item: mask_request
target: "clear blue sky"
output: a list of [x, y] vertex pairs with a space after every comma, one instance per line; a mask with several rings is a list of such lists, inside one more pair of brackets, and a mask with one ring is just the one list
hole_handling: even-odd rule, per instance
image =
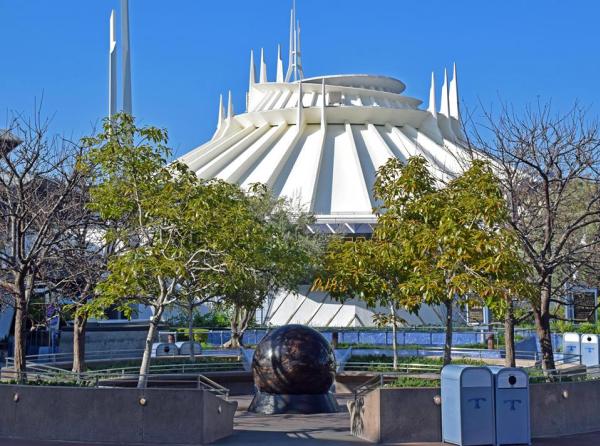
[[[579, 1], [537, 0], [487, 0], [453, 1], [401, 0], [297, 0], [302, 29], [303, 61], [306, 76], [352, 73], [382, 74], [398, 78], [407, 84], [406, 94], [426, 100], [431, 70], [435, 71], [439, 88], [444, 67], [450, 68], [453, 61], [458, 62], [460, 98], [469, 109], [498, 103], [500, 99], [518, 106], [541, 99], [552, 99], [555, 109], [564, 110], [576, 99], [589, 106], [591, 114], [600, 116], [600, 3], [596, 0]], [[177, 156], [210, 139], [215, 127], [219, 94], [232, 89], [236, 111], [244, 111], [250, 49], [265, 48], [270, 79], [274, 79], [276, 46], [279, 42], [287, 55], [290, 0], [214, 0], [130, 0], [133, 94], [134, 113], [143, 123], [166, 127]], [[78, 136], [86, 134], [107, 112], [108, 21], [111, 8], [119, 9], [119, 0], [0, 0], [0, 40], [2, 47], [0, 70], [0, 127], [5, 123], [8, 110], [32, 113], [34, 98], [44, 97], [43, 113], [53, 116], [52, 131]]]

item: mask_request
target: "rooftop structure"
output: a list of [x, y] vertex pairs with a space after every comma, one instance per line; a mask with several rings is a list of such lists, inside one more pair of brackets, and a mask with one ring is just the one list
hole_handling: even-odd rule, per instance
[[276, 195], [294, 200], [316, 216], [316, 224], [311, 229], [315, 231], [353, 234], [370, 232], [376, 220], [373, 209], [377, 204], [372, 191], [377, 169], [392, 156], [403, 160], [419, 154], [428, 160], [433, 174], [442, 182], [459, 174], [469, 156], [460, 123], [457, 73], [454, 65], [451, 81], [444, 71], [438, 110], [435, 79], [432, 73], [428, 108], [421, 108], [422, 100], [404, 95], [405, 83], [391, 77], [360, 74], [323, 76], [304, 78], [300, 54], [300, 26], [293, 8], [291, 14], [289, 64], [285, 80], [281, 51], [278, 50], [276, 79], [268, 80], [264, 50], [260, 51], [259, 72], [257, 77], [254, 54], [250, 53], [250, 71], [246, 113], [235, 115], [230, 92], [226, 111], [221, 97], [216, 132], [211, 140], [180, 158], [202, 178], [217, 178], [247, 186], [256, 182], [268, 184]]
[[16, 147], [21, 144], [22, 141], [11, 133], [9, 130], [4, 129], [0, 129], [0, 153], [7, 153], [12, 151]]
[[[222, 96], [219, 103], [217, 128], [211, 140], [180, 158], [203, 179], [217, 178], [246, 187], [256, 182], [268, 185], [276, 196], [290, 199], [315, 216], [315, 224], [308, 228], [314, 232], [356, 235], [371, 233], [377, 219], [373, 209], [378, 206], [372, 192], [377, 169], [392, 157], [405, 161], [411, 156], [420, 155], [427, 159], [432, 173], [441, 184], [461, 173], [470, 157], [460, 120], [457, 71], [454, 65], [451, 81], [444, 71], [438, 109], [435, 78], [432, 72], [428, 108], [421, 108], [422, 101], [404, 94], [405, 83], [387, 76], [359, 74], [319, 76], [305, 79], [300, 48], [300, 27], [294, 5], [291, 12], [289, 59], [285, 78], [281, 51], [278, 47], [275, 80], [268, 80], [265, 52], [261, 50], [257, 77], [254, 52], [250, 53], [249, 85], [245, 113], [234, 114], [231, 92], [225, 109]], [[312, 290], [306, 284], [293, 293], [281, 293], [271, 299], [257, 315], [258, 323], [273, 325], [296, 323], [325, 327], [372, 326], [374, 313], [388, 310], [366, 308], [362, 302], [351, 300], [340, 303], [332, 300], [325, 290]], [[399, 309], [398, 316], [409, 325], [443, 325], [445, 318], [445, 308], [424, 306], [416, 315]], [[463, 317], [460, 311], [456, 311], [457, 318]]]

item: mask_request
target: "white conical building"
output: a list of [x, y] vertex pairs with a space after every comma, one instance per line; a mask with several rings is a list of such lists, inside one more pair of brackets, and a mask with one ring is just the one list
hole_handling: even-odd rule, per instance
[[[250, 78], [246, 112], [241, 114], [228, 113], [228, 119], [220, 123], [212, 140], [183, 156], [181, 160], [202, 178], [216, 178], [246, 186], [258, 182], [267, 184], [277, 196], [290, 198], [315, 215], [315, 224], [308, 228], [314, 232], [337, 233], [358, 235], [370, 233], [377, 220], [372, 210], [376, 205], [372, 191], [377, 169], [393, 156], [405, 161], [410, 156], [421, 155], [428, 160], [434, 175], [442, 182], [461, 172], [469, 158], [469, 152], [461, 139], [456, 68], [449, 89], [448, 78], [444, 77], [440, 111], [436, 112], [433, 74], [429, 108], [421, 108], [421, 100], [404, 95], [405, 84], [391, 77], [358, 74], [323, 76], [304, 78], [300, 59], [299, 24], [292, 10], [288, 75], [283, 82], [279, 51], [276, 82], [267, 82], [265, 56], [261, 50], [260, 73], [257, 83], [253, 56], [251, 56]], [[291, 322], [338, 326], [371, 325], [373, 312], [355, 302], [342, 304], [331, 302], [326, 294], [301, 289], [298, 295], [280, 296], [268, 306], [266, 319], [277, 325]], [[427, 307], [418, 315], [400, 314], [410, 324], [441, 324], [444, 316], [437, 310]]]

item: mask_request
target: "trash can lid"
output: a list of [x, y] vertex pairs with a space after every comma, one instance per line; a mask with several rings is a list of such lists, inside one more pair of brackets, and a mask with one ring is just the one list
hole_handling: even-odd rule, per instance
[[564, 342], [579, 342], [580, 340], [580, 335], [577, 333], [565, 333], [564, 332], [563, 337]]
[[491, 371], [485, 367], [481, 367], [462, 365], [448, 365], [443, 367], [441, 374], [442, 383], [445, 381], [460, 381], [461, 387], [491, 387], [493, 382], [493, 377]]
[[581, 337], [581, 343], [585, 343], [598, 344], [598, 336], [594, 334], [582, 334]]
[[492, 372], [495, 376], [496, 384], [496, 388], [528, 388], [529, 378], [528, 374], [523, 368], [516, 368], [500, 367], [494, 366], [496, 367], [489, 367]]

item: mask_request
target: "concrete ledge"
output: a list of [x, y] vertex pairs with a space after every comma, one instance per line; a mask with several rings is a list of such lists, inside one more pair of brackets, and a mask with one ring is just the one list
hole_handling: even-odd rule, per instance
[[[360, 398], [356, 403], [350, 401], [351, 430], [354, 435], [372, 442], [398, 443], [441, 442], [441, 407], [435, 403], [434, 398], [440, 394], [440, 388], [383, 388], [375, 390]], [[600, 381], [536, 384], [530, 386], [532, 434], [533, 438], [564, 436], [600, 431]]]
[[233, 419], [237, 406], [237, 402], [228, 402], [206, 390], [174, 389], [133, 389], [0, 385], [0, 437], [29, 440], [74, 441], [96, 443], [142, 444], [207, 444], [233, 434]]

